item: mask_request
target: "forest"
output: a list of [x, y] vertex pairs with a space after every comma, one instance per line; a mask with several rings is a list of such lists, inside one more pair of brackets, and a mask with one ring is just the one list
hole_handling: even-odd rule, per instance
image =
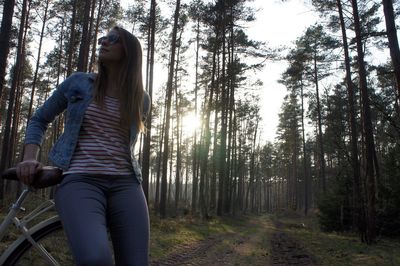
[[[307, 215], [316, 214], [322, 230], [339, 232], [350, 231], [358, 234], [361, 241], [371, 245], [382, 236], [399, 237], [400, 232], [400, 53], [398, 40], [400, 0], [315, 0], [303, 1], [319, 15], [318, 22], [306, 28], [290, 46], [271, 47], [267, 43], [251, 39], [246, 31], [249, 24], [257, 20], [258, 13], [251, 0], [131, 0], [126, 8], [117, 0], [2, 0], [0, 6], [2, 11], [0, 37], [0, 145], [1, 155], [0, 172], [17, 164], [22, 158], [25, 128], [32, 114], [64, 79], [76, 71], [96, 72], [97, 39], [115, 25], [120, 25], [142, 40], [145, 88], [152, 100], [152, 107], [146, 121], [146, 132], [138, 139], [136, 155], [143, 171], [143, 186], [151, 212], [162, 219], [190, 215], [209, 219], [222, 216], [237, 216], [291, 211]], [[272, 91], [256, 77], [274, 60], [287, 64], [278, 81], [287, 89], [281, 106], [275, 141], [266, 141], [263, 137], [260, 91]], [[53, 144], [63, 131], [64, 116], [60, 115], [48, 128], [40, 153], [40, 160], [48, 165], [47, 156]], [[0, 180], [0, 206], [5, 205], [5, 199], [19, 194], [21, 184], [11, 181]], [[40, 192], [43, 197], [53, 197], [53, 188], [48, 188]], [[277, 1], [281, 5], [295, 0]]]

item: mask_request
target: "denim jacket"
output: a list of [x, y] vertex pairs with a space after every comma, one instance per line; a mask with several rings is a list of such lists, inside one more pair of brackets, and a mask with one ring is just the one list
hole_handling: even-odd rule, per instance
[[[93, 84], [96, 74], [90, 73], [76, 72], [63, 81], [50, 97], [44, 103], [41, 107], [39, 107], [31, 118], [26, 129], [25, 144], [35, 144], [41, 146], [45, 132], [48, 126], [55, 118], [58, 115], [67, 109], [65, 125], [64, 131], [52, 148], [49, 154], [49, 160], [56, 166], [64, 170], [68, 169], [69, 165], [77, 143], [81, 126], [85, 112], [92, 99], [92, 92]], [[140, 184], [142, 180], [142, 175], [138, 161], [134, 157], [134, 148], [138, 134], [138, 130], [134, 122], [130, 126], [130, 153], [133, 169], [136, 177]], [[144, 118], [148, 114], [150, 107], [150, 97], [146, 92], [144, 96], [143, 109]]]

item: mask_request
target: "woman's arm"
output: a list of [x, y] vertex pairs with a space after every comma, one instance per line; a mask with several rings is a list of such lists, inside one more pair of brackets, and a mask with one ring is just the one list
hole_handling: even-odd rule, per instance
[[32, 144], [26, 144], [24, 148], [24, 154], [23, 161], [30, 160], [37, 160], [39, 155], [40, 147], [38, 145]]
[[16, 167], [17, 176], [22, 182], [29, 185], [33, 182], [33, 178], [37, 171], [38, 171], [44, 166], [38, 161], [38, 157], [41, 145], [43, 141], [44, 135], [49, 123], [51, 123], [55, 118], [58, 115], [67, 107], [67, 100], [64, 95], [70, 84], [72, 75], [59, 85], [59, 86], [47, 100], [45, 101], [43, 105], [38, 108], [31, 118], [28, 124], [25, 135], [25, 143], [23, 160]]
[[44, 136], [49, 124], [54, 120], [56, 116], [63, 112], [67, 106], [67, 100], [64, 94], [67, 87], [68, 79], [63, 82], [43, 104], [43, 105], [38, 108], [30, 119], [28, 125], [26, 129], [25, 138], [25, 144], [35, 144], [41, 146]]
[[38, 161], [37, 161], [40, 149], [39, 145], [33, 144], [26, 144], [24, 148], [24, 156], [22, 162], [20, 163], [16, 166], [16, 172], [19, 179], [24, 183], [29, 185], [33, 182], [33, 178], [35, 173], [41, 169], [43, 165]]
[[142, 120], [144, 122], [145, 122], [150, 112], [151, 106], [151, 100], [149, 95], [146, 91], [144, 92], [143, 103]]

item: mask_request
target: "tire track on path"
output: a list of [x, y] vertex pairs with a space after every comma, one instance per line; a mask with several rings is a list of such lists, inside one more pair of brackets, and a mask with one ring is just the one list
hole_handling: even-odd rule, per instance
[[282, 223], [278, 221], [271, 221], [270, 216], [262, 216], [258, 217], [250, 217], [246, 224], [232, 228], [230, 232], [211, 235], [206, 239], [190, 243], [174, 245], [174, 251], [170, 253], [163, 258], [151, 261], [150, 266], [187, 265], [201, 265], [211, 266], [240, 265], [263, 266], [271, 265], [274, 266], [289, 266], [293, 265], [302, 266], [313, 266], [317, 265], [312, 255], [305, 251], [297, 241], [284, 232]]
[[205, 256], [206, 252], [222, 242], [224, 239], [233, 237], [233, 233], [226, 233], [228, 234], [214, 235], [209, 237], [204, 240], [188, 244], [182, 244], [174, 246], [175, 251], [170, 254], [166, 257], [162, 259], [151, 262], [150, 266], [185, 265], [202, 265], [192, 261], [197, 258], [200, 262], [203, 256]]
[[285, 266], [289, 265], [306, 266], [312, 266], [317, 265], [311, 255], [302, 248], [299, 243], [282, 231], [284, 225], [278, 221], [273, 221], [278, 231], [273, 234], [271, 241], [272, 248], [271, 264], [274, 266]]

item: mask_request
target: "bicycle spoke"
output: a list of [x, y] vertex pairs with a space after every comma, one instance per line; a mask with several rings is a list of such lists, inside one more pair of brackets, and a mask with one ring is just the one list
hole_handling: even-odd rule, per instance
[[[60, 229], [45, 236], [36, 242], [40, 245], [49, 253], [58, 264], [64, 266], [73, 265], [73, 261], [72, 256], [69, 249], [68, 243], [63, 230]], [[36, 266], [49, 265], [58, 265], [49, 262], [49, 257], [46, 258], [41, 251], [33, 246], [30, 246], [29, 250], [28, 250], [23, 254], [15, 265], [26, 266]]]

